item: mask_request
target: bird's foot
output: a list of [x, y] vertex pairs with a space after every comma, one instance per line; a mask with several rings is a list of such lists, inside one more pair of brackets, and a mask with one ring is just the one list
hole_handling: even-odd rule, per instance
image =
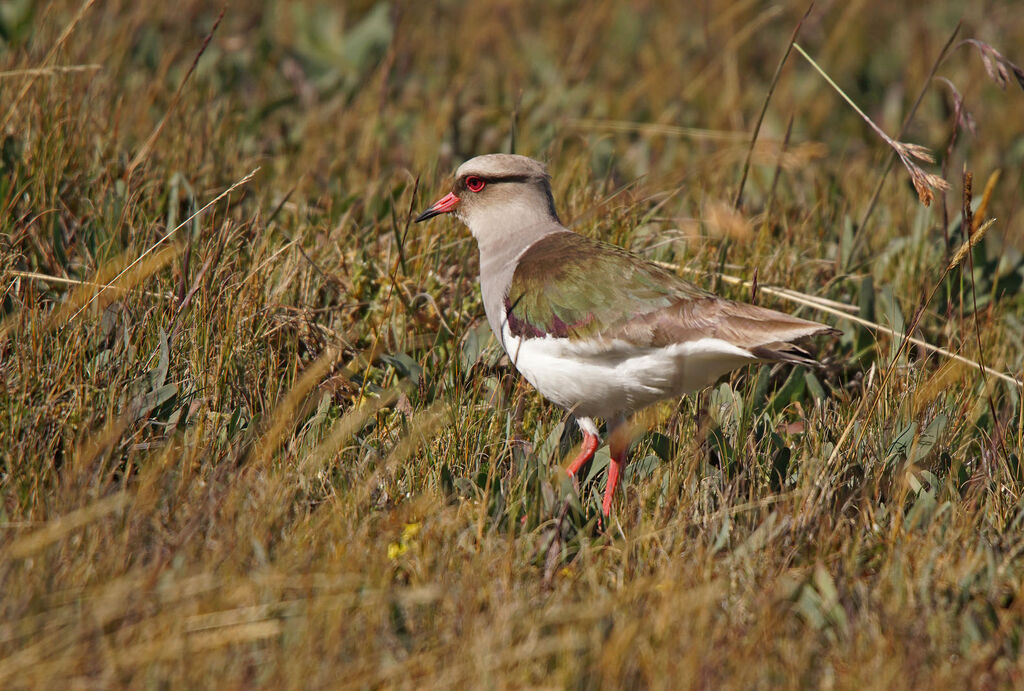
[[583, 465], [590, 461], [593, 457], [599, 445], [599, 439], [597, 435], [584, 432], [584, 439], [581, 449], [579, 453], [566, 469], [568, 476], [574, 480], [578, 487], [578, 482], [576, 475]]
[[611, 438], [612, 446], [612, 454], [608, 468], [607, 475], [607, 481], [602, 504], [602, 516], [608, 517], [611, 511], [614, 494], [619, 482], [622, 471], [628, 460], [628, 446], [615, 437]]

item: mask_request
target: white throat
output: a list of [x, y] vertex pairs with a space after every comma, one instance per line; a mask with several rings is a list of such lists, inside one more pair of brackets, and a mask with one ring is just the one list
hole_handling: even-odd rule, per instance
[[519, 256], [539, 239], [556, 232], [568, 232], [549, 211], [547, 205], [539, 204], [527, 197], [504, 200], [500, 203], [473, 208], [461, 216], [475, 238], [480, 252], [481, 276], [503, 276], [510, 272]]
[[556, 217], [552, 216], [546, 204], [539, 204], [534, 200], [527, 197], [519, 197], [505, 200], [498, 204], [482, 205], [459, 214], [460, 219], [466, 224], [475, 238], [482, 252], [488, 253], [500, 246], [519, 245], [524, 249], [537, 239], [551, 232], [553, 228], [562, 229]]
[[503, 305], [518, 259], [533, 243], [550, 234], [570, 231], [563, 227], [551, 212], [546, 200], [542, 204], [538, 199], [525, 196], [504, 199], [497, 203], [468, 208], [457, 213], [460, 219], [468, 226], [478, 245], [480, 262], [481, 289], [486, 314], [493, 331], [500, 341], [503, 315]]

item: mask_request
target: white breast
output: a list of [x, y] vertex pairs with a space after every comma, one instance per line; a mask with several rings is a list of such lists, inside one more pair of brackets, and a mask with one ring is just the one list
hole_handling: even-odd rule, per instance
[[639, 348], [619, 340], [572, 342], [568, 339], [551, 337], [522, 339], [511, 335], [507, 322], [502, 324], [502, 344], [514, 365], [543, 396], [580, 416], [607, 418], [615, 414], [636, 411], [662, 399], [679, 396], [706, 387], [731, 370], [757, 360], [750, 352], [718, 338], [705, 338], [660, 348]]

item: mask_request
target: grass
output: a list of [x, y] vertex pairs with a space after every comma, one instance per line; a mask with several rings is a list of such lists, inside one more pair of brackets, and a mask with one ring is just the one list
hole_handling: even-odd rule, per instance
[[[1022, 680], [1024, 419], [1019, 382], [1024, 367], [1023, 98], [1010, 67], [1023, 61], [1024, 19], [1012, 4], [900, 6], [876, 1], [813, 9], [793, 35], [806, 6], [766, 9], [745, 0], [720, 0], [694, 9], [640, 4], [232, 2], [223, 14], [209, 3], [7, 2], [0, 10], [0, 677], [3, 687], [633, 686], [830, 687], [1015, 686]], [[824, 369], [747, 368], [697, 396], [663, 403], [637, 416], [633, 457], [607, 531], [596, 527], [604, 447], [578, 495], [559, 468], [579, 440], [573, 423], [522, 383], [498, 350], [482, 317], [473, 240], [454, 221], [409, 225], [466, 156], [508, 149], [515, 115], [515, 150], [549, 161], [559, 213], [580, 232], [628, 246], [725, 295], [757, 302], [834, 324], [843, 335], [820, 344]], [[890, 150], [871, 128], [931, 150], [951, 189], [923, 207], [903, 167], [888, 173]], [[773, 72], [792, 40], [874, 124], [867, 126], [802, 57]], [[772, 89], [754, 146], [750, 133]], [[959, 39], [938, 62], [959, 20]]]

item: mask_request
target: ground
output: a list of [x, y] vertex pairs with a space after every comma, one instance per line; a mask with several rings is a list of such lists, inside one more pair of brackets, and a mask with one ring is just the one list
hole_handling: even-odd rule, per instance
[[[1010, 686], [1022, 684], [1024, 369], [1024, 71], [1024, 14], [1012, 3], [818, 3], [793, 35], [808, 7], [747, 2], [257, 2], [204, 2], [11, 0], [0, 11], [0, 685], [112, 687], [849, 687]], [[409, 220], [449, 189], [451, 171], [470, 155], [513, 150], [548, 162], [560, 218], [581, 233], [629, 247], [707, 289], [832, 324], [843, 334], [815, 342], [823, 368], [747, 367], [699, 395], [661, 403], [635, 418], [633, 457], [609, 522], [596, 525], [606, 447], [576, 490], [561, 470], [581, 440], [572, 421], [523, 383], [496, 347], [482, 315], [472, 237], [452, 218], [414, 226]], [[915, 159], [904, 143], [927, 147], [936, 162]]]

